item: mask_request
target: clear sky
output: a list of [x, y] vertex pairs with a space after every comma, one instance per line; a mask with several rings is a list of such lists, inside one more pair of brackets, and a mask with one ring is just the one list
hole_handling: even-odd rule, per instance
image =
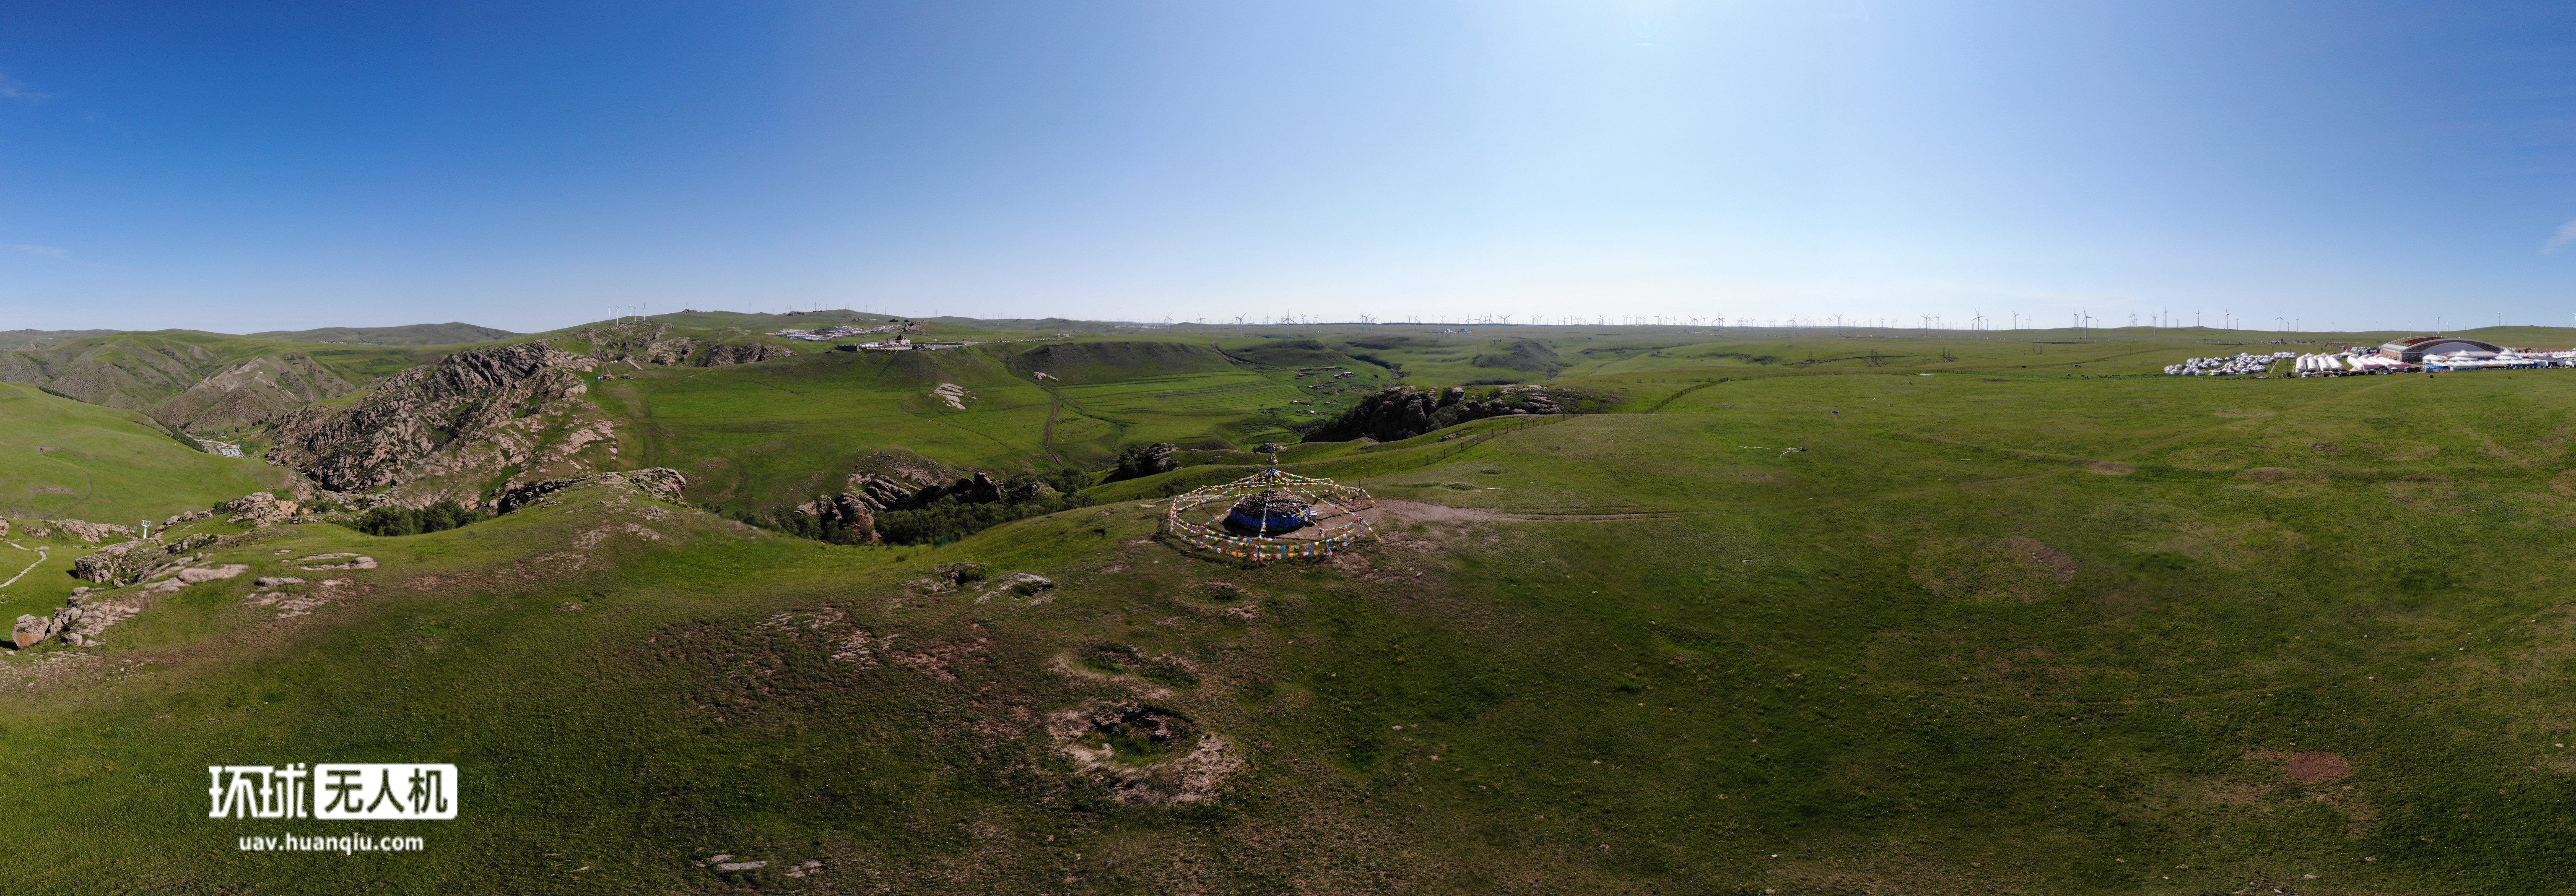
[[1200, 2], [153, 4], [20, 0], [0, 27], [0, 327], [254, 330], [461, 320], [528, 332], [602, 318], [613, 304], [753, 310], [834, 306], [905, 313], [1129, 319], [1469, 314], [1820, 318], [2066, 323], [2082, 309], [2107, 326], [2154, 314], [2369, 327], [2576, 322], [2576, 10], [2564, 4], [2141, 2]]

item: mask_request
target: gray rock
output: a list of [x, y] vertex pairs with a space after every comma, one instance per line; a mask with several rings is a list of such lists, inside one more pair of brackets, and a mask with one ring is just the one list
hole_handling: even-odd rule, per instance
[[40, 617], [32, 615], [20, 615], [14, 625], [10, 641], [13, 646], [19, 649], [24, 649], [32, 647], [55, 634], [58, 630], [52, 617]]
[[672, 503], [682, 503], [682, 491], [687, 484], [684, 474], [670, 468], [649, 468], [621, 473], [609, 473], [515, 484], [504, 488], [496, 503], [496, 512], [506, 514], [535, 503], [552, 494], [577, 485], [598, 481], [612, 481], [629, 485], [651, 498]]
[[53, 521], [52, 525], [55, 529], [66, 532], [87, 542], [96, 543], [109, 536], [123, 536], [130, 537], [134, 534], [130, 528], [118, 525], [90, 523], [75, 519]]
[[137, 581], [149, 575], [160, 560], [157, 541], [131, 541], [107, 546], [75, 560], [73, 575], [82, 580], [120, 586]]
[[746, 862], [738, 862], [720, 863], [715, 866], [716, 870], [722, 872], [732, 872], [754, 870], [766, 867], [767, 861], [750, 861]]
[[279, 499], [267, 492], [256, 492], [220, 505], [219, 509], [232, 514], [230, 522], [247, 523], [257, 526], [265, 526], [280, 522], [295, 515], [300, 509], [300, 505], [295, 501]]

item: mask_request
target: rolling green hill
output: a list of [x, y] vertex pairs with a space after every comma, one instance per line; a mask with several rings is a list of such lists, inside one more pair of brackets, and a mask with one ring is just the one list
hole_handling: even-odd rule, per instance
[[0, 382], [24, 383], [88, 403], [145, 413], [164, 423], [205, 433], [233, 433], [305, 404], [344, 395], [376, 375], [420, 363], [426, 359], [398, 349], [319, 349], [282, 340], [173, 330], [144, 333], [122, 333], [69, 340], [16, 351], [0, 351]]
[[22, 384], [0, 383], [0, 518], [35, 519], [76, 518], [129, 525], [141, 518], [157, 519], [284, 483], [281, 472], [255, 461], [218, 457], [183, 445], [139, 415], [49, 395]]
[[[866, 456], [891, 448], [903, 448], [943, 464], [999, 471], [1063, 463], [1094, 470], [1109, 464], [1122, 443], [1166, 440], [1194, 448], [1233, 448], [1296, 438], [1286, 423], [1310, 409], [1330, 409], [1313, 376], [1183, 341], [1096, 338], [1061, 342], [1009, 342], [938, 351], [813, 353], [788, 360], [703, 370], [648, 369], [594, 386], [595, 400], [620, 420], [623, 463], [680, 468], [696, 483], [694, 498], [728, 506], [770, 510], [834, 490]], [[945, 382], [963, 387], [968, 395], [955, 408], [931, 393]], [[1378, 381], [1373, 375], [1343, 382], [1352, 390]], [[1328, 356], [1309, 353], [1279, 360], [1312, 360]]]

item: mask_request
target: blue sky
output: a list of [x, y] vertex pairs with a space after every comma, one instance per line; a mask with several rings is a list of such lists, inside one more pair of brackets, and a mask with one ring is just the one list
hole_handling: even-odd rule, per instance
[[0, 327], [185, 327], [226, 331], [461, 320], [527, 332], [601, 318], [616, 304], [755, 310], [837, 306], [908, 313], [1137, 319], [1410, 316], [1823, 318], [2065, 323], [2081, 310], [2110, 326], [2153, 315], [2367, 327], [2576, 322], [2576, 15], [2564, 6], [2247, 3], [1299, 2], [1295, 3], [579, 4], [16, 4], [0, 37]]

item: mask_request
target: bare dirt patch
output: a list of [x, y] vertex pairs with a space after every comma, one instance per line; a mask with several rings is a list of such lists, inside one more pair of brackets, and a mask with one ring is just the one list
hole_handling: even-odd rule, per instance
[[1981, 545], [1971, 539], [1943, 539], [1924, 542], [1910, 571], [1918, 583], [1944, 597], [2034, 602], [2050, 596], [2058, 586], [2073, 579], [2079, 566], [2071, 557], [2033, 538], [2012, 536]]
[[2560, 496], [2576, 497], [2576, 469], [2571, 469], [2560, 473], [2551, 480], [2549, 487]]
[[1114, 798], [1124, 802], [1154, 804], [1194, 803], [1214, 799], [1223, 780], [1243, 763], [1224, 737], [1205, 731], [1187, 717], [1155, 706], [1131, 703], [1088, 709], [1066, 710], [1048, 715], [1048, 729], [1058, 751], [1072, 759], [1082, 775], [1109, 787]]
[[2324, 751], [2303, 751], [2288, 758], [2286, 770], [2293, 778], [2306, 783], [2337, 780], [2351, 773], [2352, 767], [2348, 761], [2336, 754]]
[[2371, 445], [2368, 450], [2386, 460], [2393, 461], [2412, 461], [2429, 459], [2439, 452], [2439, 447], [2429, 443], [2417, 441], [2385, 441]]
[[2127, 475], [2135, 471], [2135, 466], [2131, 463], [2108, 461], [2092, 461], [2084, 465], [2088, 471], [2101, 475]]

